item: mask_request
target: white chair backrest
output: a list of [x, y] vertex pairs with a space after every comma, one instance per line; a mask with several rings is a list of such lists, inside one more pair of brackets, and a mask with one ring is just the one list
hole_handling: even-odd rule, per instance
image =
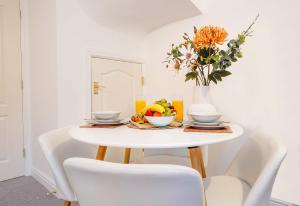
[[243, 180], [249, 184], [252, 188], [246, 199], [244, 206], [265, 206], [269, 205], [270, 196], [272, 191], [273, 186], [278, 170], [282, 162], [286, 155], [286, 149], [284, 146], [273, 139], [267, 138], [250, 138], [241, 149], [232, 163], [226, 174], [237, 177]]
[[48, 162], [56, 183], [56, 185], [59, 195], [64, 199], [70, 201], [77, 201], [76, 197], [67, 179], [63, 166], [63, 161], [71, 157], [80, 157], [95, 158], [96, 156], [97, 147], [81, 143], [72, 139], [68, 133], [69, 127], [58, 129], [42, 134], [39, 138], [39, 142], [42, 150]]
[[165, 165], [129, 164], [129, 165], [79, 158], [72, 158], [64, 161], [64, 166], [69, 179], [81, 206], [97, 206], [101, 205], [110, 206], [185, 206], [203, 206], [204, 201], [202, 179], [197, 171], [187, 167], [172, 165]]

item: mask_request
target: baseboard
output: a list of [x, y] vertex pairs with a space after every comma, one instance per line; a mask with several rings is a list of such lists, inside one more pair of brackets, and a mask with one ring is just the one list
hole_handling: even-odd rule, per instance
[[32, 168], [32, 177], [47, 189], [49, 192], [50, 193], [54, 195], [58, 198], [59, 198], [59, 194], [57, 193], [56, 186], [53, 180], [48, 176], [39, 170], [35, 168]]
[[270, 202], [270, 206], [300, 206], [295, 204], [290, 203], [280, 200], [273, 198], [272, 198]]

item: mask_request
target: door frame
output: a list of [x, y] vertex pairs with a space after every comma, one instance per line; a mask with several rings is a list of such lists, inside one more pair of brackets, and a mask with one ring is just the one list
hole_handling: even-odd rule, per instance
[[[141, 64], [142, 70], [142, 76], [144, 73], [144, 60], [140, 57], [126, 56], [121, 54], [104, 52], [99, 50], [87, 49], [86, 52], [86, 78], [86, 82], [85, 91], [88, 91], [84, 99], [85, 99], [85, 113], [83, 118], [90, 117], [90, 115], [92, 107], [92, 92], [90, 88], [92, 83], [92, 78], [91, 73], [92, 75], [91, 62], [92, 58], [99, 58], [124, 62], [134, 63]], [[144, 92], [144, 86], [141, 91]]]
[[23, 86], [22, 90], [23, 120], [23, 147], [25, 152], [25, 156], [24, 160], [25, 166], [24, 175], [29, 176], [33, 173], [31, 172], [32, 166], [32, 151], [31, 142], [32, 138], [31, 127], [31, 107], [30, 96], [31, 92], [30, 85], [30, 61], [29, 34], [29, 30], [28, 7], [28, 0], [20, 0], [20, 26], [21, 31], [20, 35], [21, 41], [21, 64], [22, 80]]

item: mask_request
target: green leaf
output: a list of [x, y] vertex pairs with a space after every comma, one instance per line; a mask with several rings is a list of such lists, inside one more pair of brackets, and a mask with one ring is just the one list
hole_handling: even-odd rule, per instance
[[243, 44], [245, 41], [246, 36], [242, 34], [238, 35], [238, 42], [239, 44]]
[[231, 55], [232, 53], [233, 55], [239, 51], [239, 49], [237, 48], [233, 48], [229, 51], [231, 51]]
[[179, 47], [176, 47], [172, 49], [171, 52], [172, 56], [175, 58], [177, 58], [183, 56], [183, 54], [179, 51]]
[[215, 70], [219, 68], [219, 64], [216, 62], [212, 64], [213, 66], [214, 71]]
[[226, 56], [226, 52], [223, 50], [221, 50], [220, 53], [222, 56]]
[[213, 56], [210, 58], [215, 62], [219, 60], [221, 58], [217, 55]]
[[243, 56], [241, 51], [240, 50], [237, 54], [238, 59], [239, 58], [242, 58]]
[[234, 57], [232, 58], [231, 59], [232, 62], [236, 62], [238, 59]]
[[186, 76], [185, 81], [193, 80], [197, 78], [198, 74], [197, 72], [194, 71], [186, 73], [185, 78]]
[[216, 85], [217, 84], [217, 80], [212, 76], [209, 76], [209, 80], [213, 81]]
[[214, 76], [218, 81], [222, 81], [222, 78], [220, 74], [216, 73]]
[[219, 70], [219, 74], [223, 77], [225, 77], [231, 75], [232, 73], [226, 70]]

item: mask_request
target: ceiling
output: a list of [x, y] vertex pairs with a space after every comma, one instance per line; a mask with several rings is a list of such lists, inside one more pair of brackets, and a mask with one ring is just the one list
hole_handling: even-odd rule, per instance
[[195, 0], [78, 0], [83, 11], [101, 25], [118, 31], [135, 32], [133, 33], [146, 34], [166, 24], [196, 16], [201, 14], [200, 10], [194, 5]]

